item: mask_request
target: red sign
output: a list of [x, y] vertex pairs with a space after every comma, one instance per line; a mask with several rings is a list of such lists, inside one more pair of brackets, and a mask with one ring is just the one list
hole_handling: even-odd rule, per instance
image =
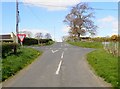
[[23, 42], [23, 41], [26, 36], [26, 34], [17, 34], [17, 35], [21, 42]]

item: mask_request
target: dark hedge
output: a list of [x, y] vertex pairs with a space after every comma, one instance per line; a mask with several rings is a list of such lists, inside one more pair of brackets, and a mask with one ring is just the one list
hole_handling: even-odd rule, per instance
[[1, 57], [5, 57], [9, 54], [12, 53], [16, 54], [17, 50], [18, 47], [19, 49], [19, 45], [15, 43], [2, 43], [0, 46], [0, 50], [2, 54], [0, 54]]

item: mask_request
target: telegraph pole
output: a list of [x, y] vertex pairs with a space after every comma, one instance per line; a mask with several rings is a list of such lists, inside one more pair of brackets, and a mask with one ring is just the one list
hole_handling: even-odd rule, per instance
[[18, 0], [16, 0], [16, 43], [18, 43], [18, 39], [17, 34], [19, 33], [18, 28], [19, 19], [19, 15], [18, 4]]

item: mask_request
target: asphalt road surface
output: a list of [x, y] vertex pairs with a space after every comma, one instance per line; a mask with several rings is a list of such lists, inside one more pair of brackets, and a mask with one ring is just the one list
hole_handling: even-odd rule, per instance
[[66, 43], [60, 42], [59, 42], [50, 46], [38, 47], [32, 47], [35, 48], [35, 49], [44, 51], [44, 52], [41, 57], [40, 57], [29, 66], [24, 69], [18, 73], [13, 77], [3, 83], [3, 87], [107, 87], [106, 83], [102, 81], [91, 71], [87, 62], [85, 58], [85, 55], [93, 50], [94, 49], [86, 48], [76, 47]]

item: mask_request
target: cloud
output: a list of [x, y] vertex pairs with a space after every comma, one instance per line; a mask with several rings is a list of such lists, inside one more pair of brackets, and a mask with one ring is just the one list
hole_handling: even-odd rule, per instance
[[36, 6], [39, 7], [46, 8], [46, 9], [51, 11], [52, 9], [52, 11], [61, 10], [66, 10], [67, 8], [67, 7], [75, 5], [81, 2], [79, 1], [81, 0], [68, 0], [70, 1], [66, 0], [23, 0], [23, 3], [30, 5]]
[[[119, 0], [81, 0], [81, 2], [119, 2]], [[46, 2], [47, 1], [47, 2], [56, 1], [56, 2], [58, 1], [59, 2], [60, 0], [28, 0], [33, 2], [41, 2], [41, 1], [45, 1]], [[16, 0], [1, 0], [1, 2], [16, 2]], [[19, 0], [21, 3], [23, 0]], [[68, 1], [68, 0], [63, 0], [63, 1]], [[75, 0], [71, 0], [72, 1], [74, 2]], [[24, 1], [25, 1], [25, 0]], [[27, 1], [27, 0], [26, 0]], [[62, 0], [61, 0], [62, 1]], [[70, 1], [70, 0], [69, 0]]]
[[119, 2], [119, 0], [81, 0], [81, 2]]
[[112, 16], [107, 16], [107, 17], [99, 19], [98, 21], [99, 25], [99, 29], [102, 29], [100, 30], [104, 29], [105, 31], [105, 29], [109, 31], [108, 33], [111, 32], [111, 36], [113, 34], [118, 34], [118, 18], [116, 18]]

